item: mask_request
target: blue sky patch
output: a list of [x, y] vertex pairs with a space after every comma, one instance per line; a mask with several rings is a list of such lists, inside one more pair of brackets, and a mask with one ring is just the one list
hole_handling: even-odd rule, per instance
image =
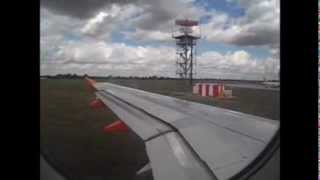
[[215, 10], [225, 12], [229, 14], [230, 16], [235, 17], [239, 17], [244, 15], [245, 13], [244, 9], [240, 7], [237, 3], [233, 2], [228, 2], [225, 0], [195, 0], [194, 5], [199, 6], [205, 8], [205, 10], [210, 11]]

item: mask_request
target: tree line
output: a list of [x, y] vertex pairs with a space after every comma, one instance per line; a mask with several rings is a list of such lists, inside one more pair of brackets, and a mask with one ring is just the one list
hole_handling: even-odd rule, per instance
[[159, 76], [142, 76], [144, 77], [138, 76], [114, 76], [110, 75], [106, 76], [90, 76], [86, 74], [85, 75], [71, 74], [58, 74], [56, 75], [44, 75], [40, 76], [41, 78], [56, 79], [83, 79], [84, 77], [88, 77], [96, 79], [178, 79], [180, 78], [175, 78]]
[[[114, 76], [110, 75], [106, 76], [90, 76], [86, 74], [84, 75], [72, 74], [68, 73], [70, 74], [66, 74], [48, 75], [44, 75], [40, 76], [41, 78], [54, 79], [82, 79], [85, 77], [89, 77], [95, 79], [132, 79], [151, 80], [180, 80], [180, 78], [167, 77], [159, 76], [154, 76], [156, 75], [150, 76], [142, 76], [144, 77], [138, 76]], [[210, 81], [222, 81], [227, 82], [227, 81], [231, 82], [235, 81], [250, 82], [261, 82], [261, 80], [244, 80], [234, 79], [206, 78], [200, 78], [202, 79], [196, 78], [195, 81], [205, 81], [203, 82]]]

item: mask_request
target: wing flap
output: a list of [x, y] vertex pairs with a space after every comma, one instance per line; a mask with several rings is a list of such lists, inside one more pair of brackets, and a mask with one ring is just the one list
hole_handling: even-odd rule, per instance
[[171, 132], [164, 135], [151, 140], [146, 142], [147, 153], [149, 157], [153, 171], [154, 179], [163, 180], [167, 179], [184, 180], [188, 179], [191, 180], [195, 179], [208, 180], [216, 179], [216, 177], [210, 172], [206, 166], [189, 148], [177, 133]]

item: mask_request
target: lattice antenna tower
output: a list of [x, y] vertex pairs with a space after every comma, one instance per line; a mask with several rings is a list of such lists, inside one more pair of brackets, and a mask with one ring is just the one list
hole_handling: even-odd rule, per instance
[[195, 65], [196, 46], [197, 40], [200, 39], [201, 35], [200, 29], [199, 22], [194, 20], [182, 19], [184, 20], [176, 20], [174, 29], [172, 33], [172, 38], [176, 39], [175, 40], [176, 46], [176, 73], [180, 78], [185, 79], [189, 79], [190, 83], [191, 84], [192, 84], [194, 73], [195, 75]]

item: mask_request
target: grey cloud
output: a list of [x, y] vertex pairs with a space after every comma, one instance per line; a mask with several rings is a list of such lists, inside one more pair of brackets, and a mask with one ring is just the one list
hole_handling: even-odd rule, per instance
[[239, 46], [267, 46], [271, 48], [278, 45], [280, 41], [280, 30], [279, 23], [280, 21], [279, 8], [277, 4], [279, 0], [233, 0], [245, 9], [245, 15], [237, 18], [233, 18], [224, 13], [219, 12], [209, 21], [209, 25], [205, 25], [207, 34], [204, 34], [208, 41], [214, 42], [218, 42], [227, 43]]
[[173, 25], [174, 19], [185, 18], [193, 19], [197, 20], [201, 17], [210, 14], [201, 7], [197, 7], [193, 5], [189, 2], [183, 2], [179, 0], [160, 0], [162, 1], [156, 0], [142, 0], [140, 4], [144, 4], [144, 14], [138, 20], [135, 27], [145, 30], [159, 30], [163, 32], [169, 32]]
[[237, 45], [250, 46], [268, 45], [269, 47], [274, 46], [279, 43], [280, 39], [280, 26], [279, 22], [280, 16], [278, 12], [279, 8], [277, 4], [279, 0], [267, 0], [263, 1], [257, 0], [239, 0], [240, 5], [246, 8], [246, 16], [243, 22], [243, 26], [248, 26], [247, 32], [253, 36], [246, 36], [246, 33], [240, 34], [235, 38], [232, 42]]
[[98, 11], [112, 4], [126, 4], [135, 2], [135, 0], [41, 0], [40, 4], [41, 4], [42, 7], [46, 8], [51, 11], [56, 13], [74, 17], [82, 19], [86, 19], [91, 17], [95, 15]]
[[279, 43], [279, 41], [280, 35], [279, 37], [280, 32], [272, 29], [265, 29], [260, 28], [256, 29], [247, 31], [250, 33], [246, 33], [240, 34], [231, 39], [230, 43], [240, 46], [254, 46], [271, 45]]
[[141, 17], [137, 23], [137, 27], [144, 29], [150, 30], [153, 29], [157, 29], [161, 28], [162, 25], [168, 23], [168, 22], [176, 17], [182, 9], [182, 5], [180, 4], [176, 1], [171, 0], [153, 1], [144, 0], [145, 5], [145, 14]]
[[198, 20], [202, 17], [211, 14], [207, 11], [204, 8], [192, 5], [190, 2], [183, 2], [179, 0], [170, 0], [154, 1], [150, 1], [144, 0], [145, 4], [143, 7], [143, 13], [139, 16], [135, 18], [131, 21], [132, 26], [136, 30], [132, 32], [122, 32], [127, 38], [132, 39], [140, 41], [152, 41], [171, 42], [171, 34], [174, 27], [174, 20], [187, 18], [190, 19]]
[[[102, 22], [96, 23], [93, 28], [89, 28], [89, 31], [84, 31], [82, 35], [98, 39], [110, 39], [110, 35], [112, 31], [116, 31], [121, 26], [128, 26], [138, 31], [146, 31], [151, 32], [155, 31], [167, 33], [169, 34], [173, 25], [174, 19], [179, 18], [194, 18], [198, 19], [203, 15], [208, 13], [202, 8], [196, 7], [191, 5], [190, 2], [185, 2], [178, 0], [106, 0], [78, 0], [80, 1], [72, 0], [65, 1], [57, 0], [42, 0], [41, 5], [44, 9], [53, 12], [57, 15], [63, 15], [58, 17], [60, 18], [69, 19], [70, 22], [78, 20], [82, 20], [81, 23], [88, 22], [102, 12], [110, 14], [103, 19]], [[70, 25], [60, 26], [61, 31], [67, 29], [63, 27], [70, 27]], [[120, 11], [115, 12], [115, 16], [109, 16], [116, 9], [120, 9]], [[75, 29], [79, 30], [83, 29], [84, 24], [82, 28], [68, 28], [71, 29]], [[132, 36], [133, 38], [141, 36], [137, 34]], [[47, 32], [52, 30], [47, 27]], [[53, 29], [57, 29], [54, 26]]]

